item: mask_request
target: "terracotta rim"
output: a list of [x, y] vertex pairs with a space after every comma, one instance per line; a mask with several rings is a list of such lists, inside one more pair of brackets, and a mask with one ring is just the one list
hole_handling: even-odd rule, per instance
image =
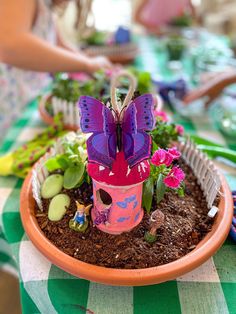
[[[53, 116], [51, 116], [48, 112], [45, 107], [46, 101], [50, 99], [52, 96], [51, 94], [47, 94], [43, 96], [40, 101], [38, 107], [39, 112], [42, 119], [45, 123], [49, 125], [53, 125], [54, 119], [53, 121]], [[77, 131], [78, 129], [78, 127], [66, 124], [65, 123], [64, 128], [67, 130], [73, 131]]]
[[219, 211], [212, 229], [193, 251], [178, 260], [165, 265], [143, 269], [126, 270], [120, 269], [111, 269], [82, 262], [69, 256], [61, 251], [46, 238], [39, 227], [34, 214], [34, 206], [35, 202], [33, 198], [31, 181], [32, 175], [30, 171], [23, 185], [20, 197], [20, 209], [21, 219], [25, 230], [29, 238], [42, 254], [46, 257], [54, 264], [62, 269], [75, 276], [96, 282], [112, 285], [129, 286], [137, 286], [155, 284], [174, 279], [190, 271], [199, 266], [215, 253], [224, 242], [228, 234], [232, 220], [233, 212], [233, 203], [230, 190], [223, 176], [221, 178], [223, 195], [220, 200]]

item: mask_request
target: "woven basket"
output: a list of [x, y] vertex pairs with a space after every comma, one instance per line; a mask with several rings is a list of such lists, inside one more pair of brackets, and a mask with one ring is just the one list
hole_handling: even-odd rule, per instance
[[102, 55], [107, 57], [111, 61], [115, 63], [117, 63], [126, 64], [131, 62], [134, 60], [138, 53], [138, 46], [134, 43], [129, 43], [127, 44], [116, 44], [108, 46], [89, 46], [85, 48], [84, 47], [84, 51], [87, 55], [92, 56], [97, 56]]

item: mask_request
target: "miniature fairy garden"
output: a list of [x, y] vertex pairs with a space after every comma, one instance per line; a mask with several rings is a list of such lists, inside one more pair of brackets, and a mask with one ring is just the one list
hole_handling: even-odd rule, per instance
[[92, 77], [84, 73], [69, 74], [63, 73], [59, 73], [55, 75], [52, 85], [52, 88], [50, 96], [46, 103], [46, 109], [49, 114], [53, 116], [54, 112], [52, 106], [52, 98], [56, 98], [69, 103], [76, 103], [80, 95], [95, 95], [96, 98], [102, 98], [105, 93], [107, 88], [105, 78], [105, 73], [101, 72], [98, 72]]
[[89, 55], [94, 56], [101, 54], [105, 55], [114, 62], [121, 63], [128, 63], [133, 61], [136, 56], [138, 52], [138, 48], [132, 37], [132, 35], [130, 31], [127, 27], [119, 26], [115, 32], [99, 31], [94, 30], [93, 33], [89, 32], [86, 37], [82, 38], [80, 45], [81, 49], [83, 49], [85, 53]]
[[118, 44], [126, 44], [131, 42], [132, 40], [131, 32], [128, 28], [120, 26], [115, 32], [111, 33], [105, 31], [101, 31], [95, 30], [94, 31], [89, 33], [86, 37], [82, 38], [81, 43], [82, 41], [82, 48], [88, 46], [102, 46]]
[[[58, 141], [53, 153], [49, 154], [42, 164], [44, 168], [43, 173], [39, 165], [34, 168], [33, 195], [36, 200], [35, 213], [39, 226], [45, 235], [58, 249], [71, 256], [87, 263], [112, 268], [131, 269], [146, 268], [166, 264], [179, 259], [194, 249], [197, 245], [211, 229], [214, 219], [217, 202], [216, 194], [219, 188], [211, 180], [211, 175], [198, 161], [192, 145], [188, 151], [185, 146], [181, 147], [179, 142], [183, 135], [183, 127], [170, 122], [164, 112], [153, 111], [153, 98], [152, 94], [134, 95], [135, 81], [133, 76], [125, 72], [121, 74], [129, 80], [129, 89], [124, 99], [117, 97], [116, 88], [121, 75], [113, 78], [111, 85], [111, 97], [106, 104], [90, 96], [80, 96], [79, 103], [81, 133], [71, 132]], [[200, 176], [206, 177], [207, 185], [207, 192], [197, 174], [191, 169], [194, 162], [198, 162]], [[212, 166], [207, 164], [208, 170]]]

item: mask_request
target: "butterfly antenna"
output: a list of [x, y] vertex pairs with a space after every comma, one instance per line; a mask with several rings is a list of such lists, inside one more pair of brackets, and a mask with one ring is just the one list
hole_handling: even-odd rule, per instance
[[107, 102], [106, 106], [108, 107], [110, 111], [112, 111], [117, 119], [118, 119], [118, 114], [113, 108], [111, 103], [109, 102]]
[[109, 109], [114, 113], [114, 114], [117, 120], [119, 119], [119, 114], [112, 108]]
[[119, 119], [121, 119], [123, 115], [125, 110], [128, 106], [126, 105], [127, 106], [123, 106], [119, 114]]

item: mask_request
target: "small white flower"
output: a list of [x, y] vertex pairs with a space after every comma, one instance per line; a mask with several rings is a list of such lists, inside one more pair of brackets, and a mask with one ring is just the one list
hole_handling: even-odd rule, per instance
[[74, 132], [70, 132], [66, 134], [65, 138], [66, 142], [74, 142], [76, 138], [76, 133]]
[[77, 133], [76, 136], [75, 141], [76, 139], [76, 141], [79, 145], [83, 146], [88, 138], [91, 134]]
[[85, 162], [87, 158], [87, 150], [83, 149], [80, 145], [80, 147], [78, 147], [79, 154], [81, 158], [82, 162]]

